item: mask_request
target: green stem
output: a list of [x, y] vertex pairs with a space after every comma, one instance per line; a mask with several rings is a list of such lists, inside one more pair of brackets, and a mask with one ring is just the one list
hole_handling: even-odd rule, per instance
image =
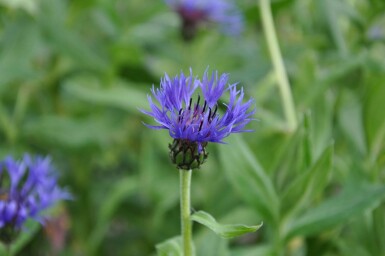
[[263, 26], [267, 42], [268, 47], [276, 73], [277, 79], [278, 84], [281, 96], [284, 107], [284, 112], [288, 125], [289, 131], [294, 131], [297, 125], [297, 120], [291, 91], [286, 71], [284, 65], [278, 42], [274, 25], [270, 3], [270, 0], [260, 0], [260, 8]]
[[181, 222], [182, 244], [183, 248], [184, 256], [193, 256], [192, 245], [192, 223], [190, 219], [190, 213], [191, 209], [190, 204], [190, 190], [192, 170], [184, 170], [180, 169], [180, 194], [181, 216]]

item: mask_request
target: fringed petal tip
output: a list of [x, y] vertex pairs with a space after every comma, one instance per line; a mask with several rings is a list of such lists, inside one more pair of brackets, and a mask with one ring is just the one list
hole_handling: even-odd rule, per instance
[[146, 123], [142, 121], [142, 124], [151, 129], [159, 130], [162, 129], [167, 129], [167, 127], [163, 126], [157, 126], [146, 124]]

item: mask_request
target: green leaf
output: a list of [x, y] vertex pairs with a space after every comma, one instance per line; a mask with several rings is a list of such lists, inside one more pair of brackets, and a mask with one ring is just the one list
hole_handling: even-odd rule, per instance
[[37, 26], [29, 20], [22, 19], [16, 22], [6, 23], [6, 26], [2, 30], [2, 36], [0, 42], [0, 49], [8, 49], [0, 51], [0, 95], [8, 92], [11, 88], [15, 88], [15, 84], [12, 82], [19, 81], [26, 81], [30, 82], [33, 81], [41, 76], [43, 72], [39, 71], [33, 65], [33, 59], [37, 57], [37, 53], [42, 45], [41, 39], [39, 36], [39, 31]]
[[191, 220], [195, 221], [207, 227], [213, 231], [217, 234], [224, 238], [232, 238], [245, 234], [249, 233], [254, 232], [259, 229], [262, 225], [262, 223], [258, 225], [250, 226], [240, 224], [236, 224], [224, 225], [217, 223], [215, 219], [209, 214], [203, 211], [198, 211], [191, 216]]
[[238, 194], [261, 215], [262, 219], [271, 223], [277, 223], [279, 206], [278, 196], [270, 179], [258, 162], [255, 156], [248, 146], [243, 141], [240, 136], [235, 136], [227, 138], [228, 144], [220, 147], [222, 168], [230, 183], [235, 189]]
[[156, 245], [156, 249], [157, 253], [158, 256], [181, 256], [183, 255], [182, 248], [182, 240], [180, 236], [178, 236], [167, 240], [166, 241]]
[[38, 1], [36, 0], [17, 0], [19, 1], [11, 0], [0, 0], [0, 6], [4, 5], [5, 6], [11, 9], [22, 9], [30, 13], [31, 14], [35, 14], [38, 8]]
[[313, 157], [311, 122], [311, 116], [309, 111], [304, 117], [297, 130], [289, 137], [280, 140], [279, 147], [275, 150], [273, 159], [270, 172], [275, 174], [276, 186], [279, 190], [283, 190], [293, 180], [299, 175], [300, 175], [311, 165]]
[[43, 116], [34, 120], [33, 120], [24, 127], [26, 135], [35, 139], [40, 143], [45, 142], [49, 144], [52, 143], [70, 148], [76, 148], [88, 146], [101, 145], [105, 144], [112, 139], [112, 132], [114, 129], [113, 125], [109, 124], [103, 119], [99, 118], [77, 119], [52, 115], [48, 116]]
[[[346, 137], [349, 143], [349, 147], [351, 147], [356, 150], [361, 154], [359, 155], [365, 155], [368, 151], [365, 139], [364, 125], [363, 118], [367, 116], [362, 114], [363, 110], [362, 95], [355, 94], [352, 92], [346, 91], [348, 92], [344, 92], [343, 97], [341, 97], [340, 102], [339, 114], [338, 114], [340, 126], [343, 133]], [[370, 119], [371, 123], [374, 120]]]
[[343, 56], [347, 56], [348, 54], [348, 49], [344, 34], [339, 22], [338, 22], [340, 18], [341, 20], [341, 15], [340, 11], [338, 7], [338, 2], [340, 1], [325, 0], [324, 1], [320, 1], [321, 5], [320, 7], [323, 9], [325, 17], [327, 21], [329, 29], [329, 31], [334, 42], [334, 43], [338, 49], [339, 53]]
[[385, 186], [367, 186], [353, 186], [346, 189], [338, 195], [328, 200], [324, 201], [318, 206], [310, 210], [297, 218], [288, 225], [288, 233], [286, 237], [290, 238], [297, 235], [310, 235], [333, 227], [343, 223], [351, 217], [374, 207], [382, 201], [385, 197]]
[[283, 194], [282, 200], [282, 212], [286, 213], [292, 210], [297, 211], [302, 209], [310, 203], [317, 195], [323, 191], [327, 183], [329, 175], [332, 169], [332, 164], [333, 152], [334, 144], [332, 144], [324, 150], [324, 151], [317, 161], [307, 170], [303, 173], [297, 176], [287, 189]]
[[97, 219], [96, 224], [89, 238], [88, 245], [89, 254], [94, 255], [96, 250], [104, 236], [108, 230], [109, 224], [110, 219], [112, 218], [113, 214], [123, 201], [136, 190], [137, 186], [137, 180], [131, 177], [127, 177], [114, 184], [112, 191], [106, 194], [106, 198], [103, 199], [103, 203], [101, 209], [97, 213]]
[[42, 32], [45, 36], [45, 39], [56, 52], [62, 56], [70, 57], [72, 66], [78, 66], [95, 71], [103, 71], [107, 69], [112, 65], [99, 53], [103, 52], [101, 47], [97, 50], [95, 45], [89, 44], [83, 35], [76, 33], [74, 29], [70, 30], [66, 23], [67, 18], [66, 13], [67, 5], [59, 1], [52, 2], [50, 1], [40, 1], [39, 9], [39, 13], [36, 17], [35, 23], [39, 25]]
[[[233, 241], [228, 239], [224, 239], [215, 233], [211, 230], [207, 228], [203, 228], [198, 230], [194, 234], [194, 243], [196, 247], [196, 255], [213, 256], [228, 256], [233, 255], [232, 250], [230, 252], [230, 245], [234, 242], [243, 241], [254, 237], [259, 237], [259, 233], [252, 233], [248, 236], [238, 238], [237, 241]], [[234, 207], [225, 211], [218, 210], [225, 214], [221, 215], [221, 223], [237, 223], [240, 219], [244, 223], [253, 223], [257, 217], [254, 211], [248, 207], [243, 205], [241, 206]], [[213, 207], [217, 209], [214, 209], [218, 212], [217, 207]], [[227, 196], [224, 197], [228, 198]]]
[[138, 108], [148, 108], [146, 93], [133, 87], [133, 84], [129, 84], [122, 81], [117, 81], [108, 87], [103, 87], [99, 84], [101, 82], [93, 77], [85, 76], [80, 76], [82, 77], [73, 78], [66, 81], [64, 85], [65, 91], [71, 95], [82, 100], [96, 104], [120, 108], [124, 110], [130, 111], [138, 113]]
[[370, 79], [367, 91], [367, 96], [363, 107], [363, 114], [365, 134], [368, 148], [370, 151], [372, 160], [375, 160], [380, 154], [381, 150], [383, 150], [385, 143], [385, 116], [383, 110], [385, 107], [384, 99], [385, 91], [385, 86], [381, 83], [385, 79], [385, 75], [383, 74], [374, 73]]
[[221, 238], [221, 237], [214, 233], [209, 229], [201, 229], [203, 230], [199, 230], [198, 234], [194, 233], [194, 243], [196, 247], [196, 255], [215, 256], [230, 256], [229, 245], [228, 245], [230, 241], [226, 239]]
[[347, 240], [339, 239], [341, 240], [336, 239], [335, 243], [341, 253], [341, 255], [352, 255], [369, 256], [373, 255], [365, 248], [365, 244], [359, 243], [361, 242], [354, 243], [353, 244], [351, 240]]
[[354, 72], [358, 68], [359, 68], [368, 61], [368, 55], [364, 52], [357, 55], [352, 55], [342, 59], [338, 62], [329, 67], [321, 73], [313, 86], [309, 88], [307, 93], [300, 98], [299, 97], [300, 102], [298, 104], [300, 109], [305, 109], [319, 99], [324, 97], [325, 93], [330, 87], [334, 85], [334, 81], [342, 77], [347, 74]]

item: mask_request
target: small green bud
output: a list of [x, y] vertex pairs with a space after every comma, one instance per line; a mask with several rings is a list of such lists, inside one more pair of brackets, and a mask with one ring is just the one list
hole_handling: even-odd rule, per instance
[[202, 147], [199, 153], [199, 146], [197, 142], [191, 142], [187, 140], [178, 139], [174, 139], [173, 143], [169, 144], [170, 154], [170, 158], [172, 163], [176, 165], [178, 169], [182, 169], [186, 170], [197, 169], [204, 163], [208, 156], [208, 154], [205, 149], [206, 143], [202, 143], [201, 147]]

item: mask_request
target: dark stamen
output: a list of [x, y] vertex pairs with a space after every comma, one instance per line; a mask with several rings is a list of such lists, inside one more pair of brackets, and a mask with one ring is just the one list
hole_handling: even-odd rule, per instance
[[192, 99], [191, 97], [190, 99], [188, 109], [189, 111], [191, 109]]
[[215, 105], [215, 109], [213, 114], [212, 117], [213, 119], [215, 117], [217, 110], [217, 105]]
[[195, 108], [195, 110], [196, 112], [199, 106], [200, 99], [200, 95], [198, 95], [198, 97], [197, 102]]
[[207, 104], [206, 100], [204, 103], [204, 107], [203, 108], [202, 113], [204, 113], [207, 105]]
[[201, 131], [203, 123], [203, 119], [200, 123], [199, 130], [200, 131]]
[[183, 110], [182, 108], [179, 110], [178, 117], [179, 115], [178, 120], [180, 123], [182, 117], [181, 115]]
[[212, 110], [209, 106], [209, 112], [208, 119], [210, 122], [211, 112]]

